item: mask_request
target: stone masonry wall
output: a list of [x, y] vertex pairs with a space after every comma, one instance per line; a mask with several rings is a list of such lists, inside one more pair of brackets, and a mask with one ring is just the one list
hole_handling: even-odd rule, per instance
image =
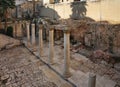
[[71, 35], [73, 35], [74, 39], [81, 42], [87, 46], [97, 50], [98, 49], [100, 49], [104, 51], [106, 50], [110, 52], [111, 53], [118, 54], [116, 55], [120, 54], [120, 39], [119, 41], [120, 33], [120, 25], [114, 25], [106, 24], [102, 23], [104, 24], [96, 23], [90, 23], [86, 24], [85, 23], [81, 24], [78, 28], [79, 29], [77, 29], [72, 32], [71, 31]]

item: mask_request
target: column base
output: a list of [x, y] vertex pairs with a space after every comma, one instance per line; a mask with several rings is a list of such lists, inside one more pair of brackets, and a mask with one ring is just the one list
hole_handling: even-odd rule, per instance
[[37, 50], [38, 49], [34, 46], [31, 46], [31, 50], [32, 52], [36, 52]]
[[39, 46], [38, 51], [39, 53], [39, 57], [43, 57], [44, 55], [43, 48]]
[[69, 72], [66, 72], [63, 74], [64, 78], [68, 78], [72, 76], [73, 75]]
[[33, 47], [36, 46], [36, 43], [31, 43], [31, 44]]
[[31, 46], [30, 42], [27, 42], [27, 47], [31, 47]]
[[56, 63], [52, 62], [49, 62], [49, 65], [54, 65]]
[[43, 52], [41, 55], [39, 52], [39, 57], [44, 57], [44, 56]]

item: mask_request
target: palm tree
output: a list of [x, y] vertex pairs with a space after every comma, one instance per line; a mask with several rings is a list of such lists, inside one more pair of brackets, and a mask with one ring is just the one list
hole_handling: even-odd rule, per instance
[[5, 31], [6, 33], [7, 25], [7, 21], [8, 13], [8, 9], [13, 9], [15, 6], [15, 0], [0, 0], [0, 12], [2, 16], [0, 16], [5, 18]]

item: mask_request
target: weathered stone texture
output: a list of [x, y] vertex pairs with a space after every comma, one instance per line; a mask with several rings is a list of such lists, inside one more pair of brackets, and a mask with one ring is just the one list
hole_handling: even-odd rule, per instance
[[42, 63], [37, 59], [26, 49], [22, 47], [15, 47], [17, 48], [13, 48], [9, 50], [4, 50], [0, 52], [0, 87], [35, 87], [33, 86], [38, 87], [56, 87], [58, 86], [54, 83], [48, 80], [48, 79], [44, 73], [40, 68], [39, 70], [39, 67], [45, 65]]
[[0, 34], [0, 50], [4, 49], [8, 49], [13, 47], [16, 46], [21, 45], [21, 42], [20, 41], [10, 37], [6, 36], [2, 34]]

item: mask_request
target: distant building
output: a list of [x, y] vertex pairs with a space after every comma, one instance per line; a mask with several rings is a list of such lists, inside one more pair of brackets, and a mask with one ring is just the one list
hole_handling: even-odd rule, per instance
[[25, 3], [27, 0], [15, 0], [15, 4], [18, 5]]

